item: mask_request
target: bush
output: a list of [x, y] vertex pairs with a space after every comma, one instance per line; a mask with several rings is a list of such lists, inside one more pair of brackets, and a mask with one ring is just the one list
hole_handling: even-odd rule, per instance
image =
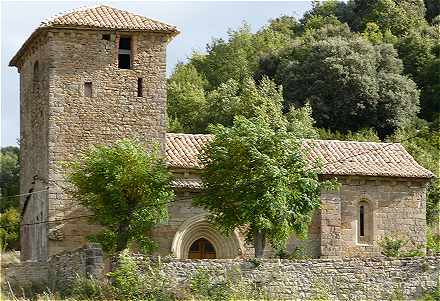
[[76, 299], [83, 300], [114, 300], [115, 296], [113, 287], [107, 282], [102, 282], [92, 277], [80, 277], [78, 275], [70, 289], [67, 294], [72, 297]]
[[404, 252], [401, 250], [408, 244], [408, 240], [403, 239], [399, 238], [394, 238], [390, 236], [385, 236], [382, 240], [378, 242], [379, 246], [383, 248], [381, 252], [384, 256], [391, 257], [414, 257], [423, 256], [424, 254], [420, 246], [414, 249], [408, 250]]
[[427, 251], [429, 254], [436, 255], [440, 255], [440, 234], [436, 233], [435, 233], [430, 229], [428, 229], [427, 234]]
[[265, 293], [259, 288], [243, 281], [240, 271], [233, 269], [225, 272], [223, 278], [219, 277], [219, 279], [213, 279], [207, 270], [203, 269], [199, 269], [190, 281], [190, 288], [193, 299], [198, 300], [222, 301], [225, 300], [269, 300]]
[[433, 291], [425, 293], [422, 300], [425, 301], [440, 301], [440, 280], [439, 280], [436, 287]]
[[18, 249], [19, 241], [20, 215], [19, 211], [15, 208], [10, 208], [0, 213], [0, 249], [3, 253], [4, 250]]
[[129, 253], [128, 248], [120, 254], [117, 268], [108, 274], [111, 278], [116, 297], [125, 300], [174, 300], [176, 299], [174, 290], [173, 281], [161, 271], [160, 264], [153, 264], [150, 260], [146, 260], [143, 262], [137, 262]]
[[289, 255], [288, 250], [284, 249], [277, 250], [275, 256], [278, 258], [282, 259], [299, 260], [311, 259], [312, 257], [308, 253], [304, 247], [305, 246], [297, 246]]

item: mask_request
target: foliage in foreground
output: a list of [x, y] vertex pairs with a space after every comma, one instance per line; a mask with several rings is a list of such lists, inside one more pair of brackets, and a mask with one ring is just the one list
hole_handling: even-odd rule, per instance
[[242, 116], [236, 117], [231, 129], [220, 125], [211, 128], [214, 135], [213, 139], [204, 149], [200, 156], [200, 160], [205, 167], [201, 174], [205, 189], [205, 193], [195, 199], [193, 204], [205, 208], [210, 214], [210, 220], [226, 233], [230, 233], [239, 227], [243, 227], [246, 233], [246, 239], [254, 245], [256, 258], [262, 256], [267, 241], [276, 249], [282, 249], [292, 232], [302, 236], [306, 235], [311, 216], [319, 206], [321, 189], [330, 188], [329, 181], [321, 182], [318, 177], [318, 168], [310, 168], [307, 164], [302, 147], [301, 135], [287, 130], [286, 125], [271, 123], [270, 116], [263, 114], [257, 117], [248, 119]]
[[0, 251], [12, 249], [17, 249], [18, 245], [20, 228], [20, 214], [16, 208], [9, 208], [0, 213]]
[[152, 151], [148, 151], [145, 146], [129, 140], [121, 140], [110, 146], [96, 146], [82, 156], [76, 161], [68, 165], [69, 171], [67, 178], [68, 182], [73, 186], [70, 192], [79, 202], [94, 214], [93, 221], [106, 227], [103, 231], [92, 238], [101, 243], [106, 252], [120, 251], [126, 248], [129, 242], [137, 242], [141, 249], [146, 252], [151, 251], [156, 244], [145, 234], [157, 223], [163, 221], [167, 218], [167, 204], [172, 200], [174, 195], [170, 185], [171, 177], [157, 147], [154, 147]]
[[19, 249], [19, 214], [19, 197], [15, 197], [20, 193], [19, 184], [19, 175], [20, 171], [19, 156], [19, 147], [10, 146], [8, 147], [2, 147], [0, 150], [0, 251]]
[[422, 256], [425, 254], [418, 248], [404, 251], [404, 248], [408, 245], [409, 241], [403, 238], [394, 237], [390, 236], [386, 236], [378, 242], [379, 245], [382, 249], [381, 253], [385, 256], [390, 257], [413, 257]]

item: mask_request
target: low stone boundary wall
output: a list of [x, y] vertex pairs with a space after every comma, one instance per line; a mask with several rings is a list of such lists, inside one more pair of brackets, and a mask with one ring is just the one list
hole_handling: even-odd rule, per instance
[[[165, 274], [172, 278], [176, 279], [179, 284], [186, 284], [201, 268], [210, 275], [214, 281], [224, 278], [228, 271], [238, 271], [241, 275], [243, 281], [262, 288], [275, 299], [311, 299], [319, 297], [324, 297], [329, 300], [391, 300], [403, 297], [407, 300], [416, 300], [428, 291], [434, 290], [440, 280], [440, 256], [398, 259], [379, 258], [325, 259], [299, 260], [295, 261], [289, 260], [266, 259], [250, 261], [242, 260], [179, 260], [167, 258], [160, 258], [160, 265]], [[136, 255], [137, 260], [145, 260], [142, 256]], [[149, 258], [157, 262], [158, 258]]]
[[102, 278], [104, 270], [103, 252], [99, 244], [89, 244], [84, 247], [72, 251], [68, 251], [52, 256], [48, 261], [48, 281], [49, 287], [63, 289], [69, 286], [77, 276], [92, 276], [98, 279]]
[[89, 244], [81, 248], [75, 250], [63, 252], [53, 256], [46, 262], [28, 261], [17, 263], [10, 263], [1, 266], [1, 284], [4, 286], [10, 284], [12, 288], [29, 287], [33, 285], [46, 286], [53, 288], [62, 289], [70, 285], [76, 276], [85, 276], [90, 275], [98, 279], [103, 277], [104, 271], [103, 252], [98, 244]]
[[6, 287], [11, 286], [11, 288], [22, 287], [29, 287], [33, 285], [39, 284], [44, 285], [47, 283], [48, 275], [48, 266], [46, 262], [28, 261], [24, 261], [26, 262], [12, 263], [5, 264], [1, 266], [1, 284]]
[[[147, 257], [152, 262], [158, 263], [162, 272], [179, 285], [186, 286], [200, 270], [204, 270], [209, 276], [212, 282], [222, 281], [229, 275], [240, 276], [241, 281], [262, 289], [273, 299], [305, 300], [325, 297], [329, 300], [389, 300], [400, 298], [407, 300], [417, 300], [426, 292], [434, 290], [440, 281], [440, 256], [429, 256], [425, 257], [391, 259], [387, 258], [314, 259], [310, 260], [286, 260], [270, 259], [248, 260], [228, 260], [224, 259], [210, 260], [180, 260], [169, 257]], [[69, 286], [77, 275], [84, 276], [91, 275], [98, 278], [104, 277], [103, 251], [95, 244], [90, 244], [82, 248], [72, 251], [62, 253], [52, 257], [46, 262], [33, 262], [11, 263], [2, 266], [2, 282], [9, 281], [12, 287], [24, 287], [28, 285], [46, 283], [51, 289], [62, 289]], [[140, 255], [134, 254], [135, 259], [139, 262], [145, 262], [146, 258]]]

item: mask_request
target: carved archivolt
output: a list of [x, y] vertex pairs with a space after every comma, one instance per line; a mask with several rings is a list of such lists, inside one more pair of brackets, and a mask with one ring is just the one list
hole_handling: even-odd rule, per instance
[[202, 214], [193, 217], [185, 221], [179, 228], [174, 237], [172, 245], [172, 252], [175, 257], [180, 259], [184, 259], [188, 258], [189, 249], [193, 242], [201, 238], [204, 238], [210, 241], [213, 245], [216, 251], [217, 258], [235, 258], [243, 254], [243, 246], [239, 237], [238, 232], [235, 231], [231, 236], [225, 237], [208, 222], [206, 214]]

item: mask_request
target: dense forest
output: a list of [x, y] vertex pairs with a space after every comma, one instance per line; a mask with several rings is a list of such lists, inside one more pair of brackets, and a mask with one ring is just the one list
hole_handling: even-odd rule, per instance
[[[337, 1], [313, 2], [313, 6], [299, 21], [291, 16], [280, 16], [273, 19], [255, 32], [245, 23], [239, 28], [229, 30], [227, 39], [214, 39], [206, 46], [206, 53], [193, 53], [186, 62], [177, 65], [168, 81], [168, 127], [170, 132], [207, 133], [209, 124], [231, 125], [235, 116], [251, 117], [260, 110], [270, 113], [278, 101], [282, 102], [284, 113], [294, 127], [296, 120], [301, 119], [300, 125], [310, 119], [315, 130], [304, 132], [304, 137], [327, 139], [401, 142], [421, 165], [437, 174], [437, 179], [430, 184], [427, 203], [427, 219], [432, 223], [439, 215], [440, 191], [439, 171], [440, 141], [440, 2], [435, 0], [351, 0], [347, 2]], [[1, 197], [0, 238], [11, 247], [16, 246], [19, 219], [18, 198], [10, 197], [18, 193], [18, 149], [13, 147], [2, 148], [0, 155], [1, 173]], [[274, 109], [274, 123], [278, 119]]]
[[[439, 177], [440, 126], [440, 2], [436, 0], [352, 0], [347, 2], [337, 1], [313, 2], [313, 6], [299, 21], [290, 16], [278, 16], [254, 33], [246, 22], [238, 29], [229, 29], [227, 39], [214, 39], [206, 46], [206, 53], [193, 53], [186, 62], [177, 65], [168, 82], [168, 108], [169, 132], [208, 133], [208, 125], [218, 123], [228, 126], [232, 124], [234, 116], [240, 115], [250, 117], [261, 109], [271, 112], [271, 101], [278, 101], [274, 95], [281, 94], [285, 114], [295, 119], [311, 113], [316, 131], [305, 133], [304, 137], [345, 140], [401, 142], [419, 163]], [[432, 223], [439, 214], [440, 189], [438, 178], [430, 185], [427, 206], [428, 221]]]

